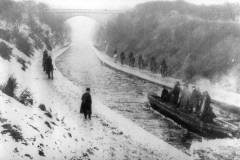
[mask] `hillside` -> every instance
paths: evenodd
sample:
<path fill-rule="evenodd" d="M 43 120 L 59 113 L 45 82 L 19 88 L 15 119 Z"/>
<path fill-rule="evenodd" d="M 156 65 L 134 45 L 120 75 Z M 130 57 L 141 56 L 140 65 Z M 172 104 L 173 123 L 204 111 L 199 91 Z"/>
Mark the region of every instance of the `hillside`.
<path fill-rule="evenodd" d="M 207 79 L 217 83 L 221 79 L 229 85 L 234 87 L 235 91 L 238 77 L 232 75 L 237 75 L 238 70 L 240 46 L 239 48 L 240 36 L 240 30 L 239 25 L 236 21 L 238 14 L 238 6 L 229 4 L 210 6 L 199 6 L 181 1 L 171 2 L 148 2 L 137 6 L 133 9 L 119 15 L 111 20 L 105 25 L 101 24 L 96 35 L 96 44 L 102 48 L 108 47 L 107 54 L 112 55 L 116 49 L 118 53 L 124 52 L 128 55 L 132 51 L 135 57 L 142 55 L 146 64 L 146 68 L 148 68 L 149 62 L 152 57 L 156 59 L 158 70 L 162 60 L 165 59 L 168 66 L 168 75 L 172 77 L 179 78 L 189 81 L 196 81 L 202 79 Z M 231 77 L 226 80 L 226 75 Z"/>
<path fill-rule="evenodd" d="M 45 4 L 35 3 L 31 1 L 26 2 L 17 2 L 9 0 L 1 0 L 0 3 L 0 91 L 0 153 L 1 151 L 0 159 L 38 159 L 42 157 L 46 157 L 55 156 L 56 153 L 60 154 L 61 150 L 57 149 L 61 140 L 51 142 L 53 134 L 52 129 L 55 133 L 60 132 L 69 136 L 64 138 L 64 144 L 70 136 L 67 130 L 63 128 L 64 122 L 55 115 L 46 100 L 49 99 L 41 96 L 43 91 L 39 90 L 39 84 L 37 81 L 36 62 L 41 62 L 43 50 L 47 49 L 50 52 L 64 45 L 68 40 L 67 36 L 68 32 L 63 20 L 61 18 L 49 13 L 40 13 L 44 7 L 45 9 L 49 8 Z M 48 148 L 51 146 L 56 146 L 55 152 Z M 37 69 L 42 70 L 40 64 Z"/>

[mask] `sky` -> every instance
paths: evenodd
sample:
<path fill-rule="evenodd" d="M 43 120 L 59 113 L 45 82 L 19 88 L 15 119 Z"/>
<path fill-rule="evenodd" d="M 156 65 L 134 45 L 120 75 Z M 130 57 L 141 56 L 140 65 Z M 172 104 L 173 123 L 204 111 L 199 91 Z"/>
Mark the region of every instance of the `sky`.
<path fill-rule="evenodd" d="M 75 8 L 86 9 L 120 9 L 132 7 L 139 3 L 142 3 L 148 1 L 153 1 L 151 0 L 36 0 L 34 1 L 43 2 L 50 5 L 51 7 L 56 8 L 77 9 Z M 186 1 L 197 4 L 202 4 L 209 5 L 214 4 L 229 3 L 233 2 L 234 3 L 240 3 L 240 0 L 184 0 Z"/>

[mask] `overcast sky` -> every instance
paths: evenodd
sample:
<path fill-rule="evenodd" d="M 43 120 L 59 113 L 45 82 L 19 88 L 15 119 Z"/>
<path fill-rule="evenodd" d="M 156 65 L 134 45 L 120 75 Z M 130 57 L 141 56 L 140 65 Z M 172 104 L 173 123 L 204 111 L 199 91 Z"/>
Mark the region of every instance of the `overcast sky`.
<path fill-rule="evenodd" d="M 119 9 L 127 7 L 132 7 L 137 4 L 140 3 L 148 1 L 152 1 L 150 0 L 36 0 L 34 1 L 38 1 L 46 3 L 50 5 L 54 8 L 70 8 L 74 9 L 74 8 L 93 9 Z M 214 4 L 226 3 L 227 2 L 240 3 L 240 0 L 186 0 L 186 1 L 197 4 L 203 4 L 207 5 Z"/>

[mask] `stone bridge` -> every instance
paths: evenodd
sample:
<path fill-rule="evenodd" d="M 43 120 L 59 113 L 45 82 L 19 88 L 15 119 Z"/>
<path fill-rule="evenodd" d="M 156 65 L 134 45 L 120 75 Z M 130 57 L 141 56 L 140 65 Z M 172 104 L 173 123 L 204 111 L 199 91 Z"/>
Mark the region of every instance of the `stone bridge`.
<path fill-rule="evenodd" d="M 101 20 L 105 19 L 112 16 L 117 15 L 123 12 L 122 10 L 116 10 L 98 9 L 52 9 L 47 11 L 47 12 L 51 12 L 57 14 L 57 15 L 61 15 L 63 18 L 67 20 L 67 19 L 78 16 L 85 16 L 91 18 L 92 18 L 98 21 Z"/>

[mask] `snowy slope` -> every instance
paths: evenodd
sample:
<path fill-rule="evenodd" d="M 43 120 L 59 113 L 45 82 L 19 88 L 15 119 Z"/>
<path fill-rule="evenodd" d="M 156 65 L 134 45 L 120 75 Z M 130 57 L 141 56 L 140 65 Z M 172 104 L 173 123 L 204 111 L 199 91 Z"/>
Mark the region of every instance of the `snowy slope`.
<path fill-rule="evenodd" d="M 75 86 L 60 74 L 56 69 L 54 73 L 54 81 L 48 80 L 41 67 L 41 53 L 36 52 L 31 60 L 25 56 L 12 45 L 13 51 L 13 55 L 20 56 L 27 61 L 31 61 L 31 64 L 26 71 L 21 70 L 20 64 L 13 57 L 10 62 L 0 58 L 0 76 L 1 84 L 5 82 L 10 74 L 14 76 L 19 84 L 19 89 L 28 88 L 34 96 L 34 102 L 33 106 L 24 106 L 14 99 L 0 92 L 0 153 L 0 158 L 5 160 L 12 159 L 94 159 L 180 159 L 189 159 L 189 157 L 163 141 L 158 139 L 144 130 L 137 126 L 132 122 L 117 114 L 101 104 L 98 100 L 94 101 L 94 108 L 93 121 L 84 121 L 79 112 L 80 97 L 82 93 L 82 89 Z M 68 49 L 68 46 L 51 53 L 54 59 Z M 46 107 L 46 110 L 41 110 L 38 106 L 43 103 Z"/>

